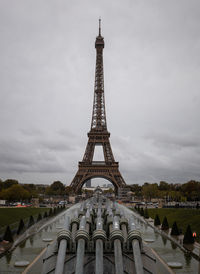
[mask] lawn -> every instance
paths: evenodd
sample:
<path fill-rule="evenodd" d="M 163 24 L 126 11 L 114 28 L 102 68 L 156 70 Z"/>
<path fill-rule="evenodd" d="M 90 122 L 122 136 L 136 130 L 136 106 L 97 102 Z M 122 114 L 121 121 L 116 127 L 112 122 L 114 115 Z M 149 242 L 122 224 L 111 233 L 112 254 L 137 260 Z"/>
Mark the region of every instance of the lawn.
<path fill-rule="evenodd" d="M 169 208 L 158 208 L 156 209 L 148 209 L 149 216 L 154 219 L 156 214 L 158 214 L 161 222 L 163 221 L 164 216 L 166 216 L 170 227 L 172 227 L 173 222 L 176 221 L 179 229 L 181 228 L 184 234 L 188 224 L 190 224 L 191 228 L 193 232 L 196 232 L 197 236 L 197 240 L 200 241 L 200 210 L 194 209 L 187 209 L 179 208 L 175 209 Z"/>
<path fill-rule="evenodd" d="M 46 210 L 48 213 L 49 209 L 50 208 L 36 208 L 28 207 L 26 208 L 0 208 L 0 228 L 4 227 L 4 226 L 12 224 L 17 222 L 21 220 L 19 219 L 23 219 L 23 220 L 28 218 L 32 215 L 33 217 L 38 215 L 39 213 L 43 214 Z"/>

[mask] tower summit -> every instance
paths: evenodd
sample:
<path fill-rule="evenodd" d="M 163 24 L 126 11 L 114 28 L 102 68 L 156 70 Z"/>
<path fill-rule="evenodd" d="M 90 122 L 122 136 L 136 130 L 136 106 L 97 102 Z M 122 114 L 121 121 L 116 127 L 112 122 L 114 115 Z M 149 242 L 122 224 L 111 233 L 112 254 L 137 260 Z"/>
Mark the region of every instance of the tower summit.
<path fill-rule="evenodd" d="M 104 85 L 103 64 L 103 57 L 104 39 L 101 35 L 101 19 L 99 19 L 99 34 L 96 38 L 95 44 L 96 52 L 96 65 L 95 80 L 94 95 L 93 110 L 91 126 L 91 130 L 96 131 L 100 131 L 107 130 L 106 119 L 105 109 L 104 90 Z"/>
<path fill-rule="evenodd" d="M 106 114 L 105 109 L 104 86 L 103 59 L 104 39 L 101 34 L 101 19 L 99 19 L 99 33 L 97 37 L 95 42 L 96 54 L 96 65 L 95 76 L 94 95 L 93 108 L 91 126 L 90 130 L 88 134 L 88 141 L 85 152 L 82 162 L 79 162 L 79 167 L 77 172 L 70 186 L 74 189 L 75 193 L 79 192 L 85 182 L 93 178 L 104 178 L 110 181 L 114 185 L 116 192 L 120 188 L 126 186 L 125 182 L 119 171 L 118 166 L 118 162 L 115 162 L 110 143 L 109 138 L 111 134 L 107 131 Z M 104 161 L 93 161 L 94 153 L 96 146 L 102 146 L 103 149 Z"/>

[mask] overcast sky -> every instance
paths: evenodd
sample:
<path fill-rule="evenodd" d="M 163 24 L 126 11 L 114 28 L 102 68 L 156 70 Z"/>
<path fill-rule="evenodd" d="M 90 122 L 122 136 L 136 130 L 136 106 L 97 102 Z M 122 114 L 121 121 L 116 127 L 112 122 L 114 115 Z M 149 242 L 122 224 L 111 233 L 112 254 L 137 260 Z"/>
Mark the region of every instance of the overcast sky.
<path fill-rule="evenodd" d="M 109 1 L 83 0 L 0 0 L 0 168 L 0 178 L 4 180 L 8 178 L 16 178 L 22 183 L 42 183 L 49 184 L 58 179 L 69 186 L 78 168 L 78 161 L 82 160 L 87 142 L 87 133 L 90 129 L 92 110 L 96 51 L 93 44 L 98 33 L 98 17 L 102 17 L 102 34 L 105 40 L 104 59 L 104 76 L 107 123 L 111 136 L 110 140 L 115 159 L 120 165 L 120 170 L 127 184 L 133 183 L 156 182 L 164 180 L 170 183 L 183 183 L 191 179 L 200 180 L 200 10 L 200 0 L 115 0 Z"/>

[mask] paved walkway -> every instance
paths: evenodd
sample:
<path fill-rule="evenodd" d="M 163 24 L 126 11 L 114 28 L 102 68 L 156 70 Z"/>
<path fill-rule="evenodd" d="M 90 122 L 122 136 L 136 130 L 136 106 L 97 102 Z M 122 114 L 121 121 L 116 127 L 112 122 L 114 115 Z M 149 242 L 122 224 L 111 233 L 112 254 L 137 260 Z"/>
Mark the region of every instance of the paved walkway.
<path fill-rule="evenodd" d="M 200 259 L 200 244 L 197 242 L 195 242 L 194 245 L 194 250 L 193 251 L 195 254 L 196 255 L 199 257 L 199 261 Z"/>

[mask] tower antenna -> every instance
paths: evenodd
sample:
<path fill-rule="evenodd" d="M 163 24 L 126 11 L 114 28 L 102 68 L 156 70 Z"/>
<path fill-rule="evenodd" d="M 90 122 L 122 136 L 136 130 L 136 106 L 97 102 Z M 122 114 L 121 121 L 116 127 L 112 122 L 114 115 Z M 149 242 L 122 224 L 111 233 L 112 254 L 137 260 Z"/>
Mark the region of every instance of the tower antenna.
<path fill-rule="evenodd" d="M 99 18 L 99 36 L 101 36 L 101 18 Z"/>

